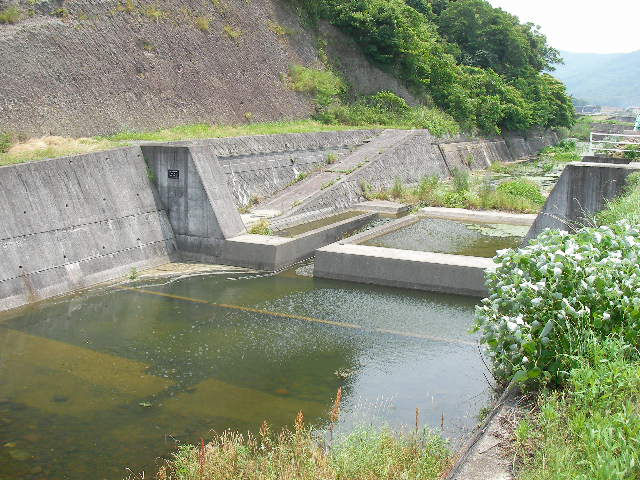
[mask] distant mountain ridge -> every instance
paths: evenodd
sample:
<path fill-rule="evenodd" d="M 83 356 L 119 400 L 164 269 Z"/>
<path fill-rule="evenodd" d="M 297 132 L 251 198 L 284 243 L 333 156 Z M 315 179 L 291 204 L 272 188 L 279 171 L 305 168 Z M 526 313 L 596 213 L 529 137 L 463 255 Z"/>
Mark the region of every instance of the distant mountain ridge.
<path fill-rule="evenodd" d="M 551 73 L 567 85 L 569 92 L 575 97 L 593 104 L 623 107 L 640 105 L 640 50 L 624 54 L 602 54 L 576 53 L 561 51 L 561 56 L 565 59 L 565 64 L 557 66 L 557 70 Z"/>

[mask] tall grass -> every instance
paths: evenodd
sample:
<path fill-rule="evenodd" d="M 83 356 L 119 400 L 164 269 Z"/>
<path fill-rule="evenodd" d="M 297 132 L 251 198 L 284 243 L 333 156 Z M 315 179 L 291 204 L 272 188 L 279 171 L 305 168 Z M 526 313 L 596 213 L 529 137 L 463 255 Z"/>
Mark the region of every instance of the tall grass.
<path fill-rule="evenodd" d="M 606 207 L 596 216 L 597 223 L 601 225 L 611 225 L 620 220 L 627 219 L 633 224 L 640 225 L 640 173 L 632 173 L 627 179 L 626 189 L 623 195 L 607 203 Z"/>
<path fill-rule="evenodd" d="M 299 413 L 293 430 L 284 430 L 277 434 L 272 433 L 264 422 L 258 435 L 244 435 L 230 431 L 214 436 L 208 443 L 197 446 L 182 446 L 171 461 L 161 468 L 157 478 L 163 480 L 342 480 L 439 479 L 452 466 L 452 456 L 447 444 L 441 437 L 426 430 L 406 434 L 393 432 L 387 429 L 366 428 L 357 430 L 347 436 L 337 439 L 331 444 L 326 444 L 314 434 L 312 428 L 304 425 L 304 417 Z"/>
<path fill-rule="evenodd" d="M 542 391 L 537 400 L 534 413 L 522 420 L 516 431 L 517 451 L 521 462 L 519 480 L 548 480 L 573 479 L 596 480 L 623 480 L 640 478 L 640 365 L 636 348 L 614 338 L 589 342 L 584 353 L 578 360 L 578 366 L 570 372 L 567 387 L 562 391 Z"/>
<path fill-rule="evenodd" d="M 496 188 L 487 177 L 481 178 L 473 178 L 467 170 L 455 169 L 452 179 L 442 179 L 436 176 L 424 177 L 415 187 L 410 187 L 403 184 L 397 178 L 391 189 L 381 188 L 376 190 L 370 185 L 364 182 L 361 186 L 362 195 L 367 199 L 393 200 L 420 208 L 427 207 L 463 208 L 481 210 L 497 210 L 524 213 L 535 213 L 540 210 L 545 201 L 538 184 L 522 179 L 502 181 Z"/>

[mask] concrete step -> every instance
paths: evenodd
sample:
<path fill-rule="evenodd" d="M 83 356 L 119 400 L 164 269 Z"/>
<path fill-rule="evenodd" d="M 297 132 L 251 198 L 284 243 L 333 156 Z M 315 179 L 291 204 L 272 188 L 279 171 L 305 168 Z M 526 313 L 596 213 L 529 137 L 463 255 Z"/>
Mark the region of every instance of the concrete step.
<path fill-rule="evenodd" d="M 385 130 L 379 135 L 350 154 L 345 156 L 334 164 L 329 166 L 323 170 L 312 174 L 303 180 L 288 187 L 271 198 L 256 206 L 255 210 L 279 211 L 285 216 L 291 213 L 303 204 L 305 200 L 321 190 L 325 186 L 340 179 L 343 175 L 353 172 L 380 154 L 402 142 L 414 132 L 402 130 Z"/>

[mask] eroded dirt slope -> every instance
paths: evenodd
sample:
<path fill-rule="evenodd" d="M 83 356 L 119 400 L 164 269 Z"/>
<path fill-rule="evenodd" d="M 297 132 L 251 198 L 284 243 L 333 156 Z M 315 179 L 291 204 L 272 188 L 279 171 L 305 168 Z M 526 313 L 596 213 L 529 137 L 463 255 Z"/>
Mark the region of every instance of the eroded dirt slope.
<path fill-rule="evenodd" d="M 164 0 L 160 2 L 132 0 L 0 0 L 0 9 L 17 3 L 24 13 L 18 23 L 0 26 L 0 130 L 35 136 L 48 134 L 79 135 L 107 134 L 127 129 L 142 130 L 199 122 L 232 123 L 305 117 L 312 111 L 311 99 L 288 88 L 284 79 L 291 64 L 319 65 L 316 34 L 305 31 L 296 12 L 283 0 Z M 367 64 L 354 46 L 339 40 L 340 63 L 346 69 L 354 64 L 354 75 L 370 79 L 364 90 L 387 86 L 400 88 L 392 78 Z M 341 35 L 325 25 L 321 34 L 341 39 Z"/>

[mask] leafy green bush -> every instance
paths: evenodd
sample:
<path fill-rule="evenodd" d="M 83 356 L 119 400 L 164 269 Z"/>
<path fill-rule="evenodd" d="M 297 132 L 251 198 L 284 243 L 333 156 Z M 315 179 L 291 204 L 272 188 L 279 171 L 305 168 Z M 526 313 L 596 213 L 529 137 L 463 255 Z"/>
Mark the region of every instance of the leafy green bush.
<path fill-rule="evenodd" d="M 634 161 L 640 159 L 640 145 L 628 145 L 626 150 L 623 154 L 624 158 L 629 159 Z"/>
<path fill-rule="evenodd" d="M 545 37 L 530 24 L 520 24 L 517 18 L 492 6 L 485 0 L 430 1 L 420 0 L 292 0 L 304 13 L 303 18 L 315 23 L 322 17 L 352 36 L 370 59 L 408 84 L 416 95 L 444 110 L 466 129 L 498 134 L 505 130 L 524 130 L 534 127 L 569 127 L 575 122 L 575 110 L 563 84 L 546 73 L 559 58 L 558 52 L 549 46 Z"/>
<path fill-rule="evenodd" d="M 373 95 L 363 98 L 363 103 L 368 106 L 393 115 L 401 115 L 406 113 L 411 109 L 405 99 L 390 91 L 382 91 Z"/>
<path fill-rule="evenodd" d="M 326 107 L 337 101 L 339 97 L 346 91 L 347 86 L 343 79 L 334 72 L 330 70 L 324 70 L 309 68 L 298 65 L 292 65 L 290 69 L 291 86 L 295 91 L 307 93 L 314 96 L 316 104 L 320 107 Z"/>
<path fill-rule="evenodd" d="M 545 203 L 546 199 L 542 194 L 538 185 L 530 181 L 522 179 L 517 179 L 515 180 L 510 180 L 502 183 L 496 188 L 496 192 L 509 196 L 524 198 L 535 204 L 542 205 Z"/>
<path fill-rule="evenodd" d="M 489 295 L 476 310 L 476 329 L 482 331 L 482 341 L 487 344 L 497 378 L 507 382 L 513 378 L 520 381 L 562 383 L 574 362 L 575 356 L 587 336 L 593 335 L 602 339 L 615 332 L 631 344 L 637 344 L 640 339 L 640 230 L 624 220 L 610 227 L 606 226 L 585 228 L 573 235 L 555 230 L 546 231 L 524 248 L 499 252 L 495 259 L 498 268 L 486 274 Z"/>

